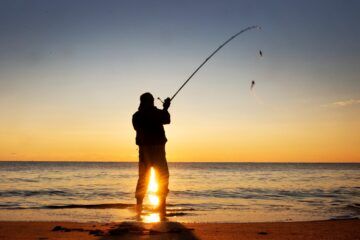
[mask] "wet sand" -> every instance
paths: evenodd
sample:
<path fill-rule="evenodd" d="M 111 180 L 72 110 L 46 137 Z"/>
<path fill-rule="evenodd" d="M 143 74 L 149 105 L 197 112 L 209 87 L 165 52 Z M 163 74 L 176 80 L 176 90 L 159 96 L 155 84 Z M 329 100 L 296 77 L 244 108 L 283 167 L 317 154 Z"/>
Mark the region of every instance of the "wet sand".
<path fill-rule="evenodd" d="M 87 223 L 65 222 L 10 222 L 4 221 L 0 222 L 0 239 L 3 240 L 37 239 L 35 240 L 66 239 L 71 240 L 80 239 L 84 240 L 91 239 L 98 239 L 102 240 L 109 239 L 189 239 L 200 239 L 204 240 L 217 239 L 235 239 L 239 240 L 248 239 L 306 239 L 310 240 L 333 239 L 341 240 L 349 239 L 353 240 L 360 239 L 360 220 L 337 220 L 306 222 L 285 222 L 263 223 L 182 223 L 174 222 L 152 223 L 136 223 L 132 222 L 114 223 Z"/>

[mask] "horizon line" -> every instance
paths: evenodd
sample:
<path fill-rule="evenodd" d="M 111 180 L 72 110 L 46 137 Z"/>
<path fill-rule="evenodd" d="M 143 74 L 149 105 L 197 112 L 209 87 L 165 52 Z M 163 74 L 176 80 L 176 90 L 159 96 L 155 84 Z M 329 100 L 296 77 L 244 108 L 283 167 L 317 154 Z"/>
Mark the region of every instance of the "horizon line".
<path fill-rule="evenodd" d="M 325 162 L 313 161 L 315 162 L 307 161 L 286 161 L 282 162 L 278 161 L 268 161 L 264 162 L 258 161 L 168 161 L 168 163 L 279 163 L 277 164 L 286 163 L 294 163 L 294 164 L 298 163 L 319 164 L 360 164 L 360 161 L 353 161 L 337 162 L 333 161 Z M 138 161 L 120 161 L 108 160 L 104 161 L 98 160 L 94 161 L 68 160 L 0 160 L 0 162 L 54 162 L 67 163 L 65 162 L 72 163 L 138 163 Z"/>

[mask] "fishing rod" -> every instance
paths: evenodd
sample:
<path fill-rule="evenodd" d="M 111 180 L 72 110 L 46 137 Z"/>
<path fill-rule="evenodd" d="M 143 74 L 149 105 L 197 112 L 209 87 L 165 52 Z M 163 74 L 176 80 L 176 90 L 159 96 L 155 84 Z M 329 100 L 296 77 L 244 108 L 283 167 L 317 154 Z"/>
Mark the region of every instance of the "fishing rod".
<path fill-rule="evenodd" d="M 247 31 L 254 29 L 261 29 L 261 27 L 256 25 L 255 26 L 251 26 L 244 29 L 232 36 L 228 39 L 222 44 L 205 59 L 198 67 L 188 78 L 180 87 L 170 99 L 171 102 L 182 89 L 191 79 L 205 64 L 208 60 L 212 57 L 223 47 L 228 43 L 241 34 Z M 158 98 L 163 104 L 163 101 L 158 97 Z"/>

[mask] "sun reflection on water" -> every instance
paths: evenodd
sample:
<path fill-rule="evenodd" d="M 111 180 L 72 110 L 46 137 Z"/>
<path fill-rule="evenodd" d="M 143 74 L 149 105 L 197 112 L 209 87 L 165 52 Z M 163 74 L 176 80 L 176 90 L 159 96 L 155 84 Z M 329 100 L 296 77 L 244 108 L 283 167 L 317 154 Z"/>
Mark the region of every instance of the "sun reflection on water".
<path fill-rule="evenodd" d="M 148 223 L 153 223 L 160 222 L 160 217 L 159 213 L 149 213 L 151 214 L 144 215 L 143 218 L 143 222 Z"/>

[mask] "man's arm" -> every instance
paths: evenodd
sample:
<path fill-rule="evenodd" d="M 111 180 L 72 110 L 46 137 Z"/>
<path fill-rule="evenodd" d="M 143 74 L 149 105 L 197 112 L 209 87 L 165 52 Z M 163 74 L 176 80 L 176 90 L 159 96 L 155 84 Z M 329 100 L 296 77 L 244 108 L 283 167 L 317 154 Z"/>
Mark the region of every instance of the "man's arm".
<path fill-rule="evenodd" d="M 162 124 L 170 124 L 171 120 L 170 119 L 170 113 L 169 115 L 168 109 L 170 106 L 171 101 L 170 98 L 166 98 L 163 104 L 162 117 Z"/>
<path fill-rule="evenodd" d="M 164 109 L 159 111 L 161 111 L 161 116 L 162 124 L 170 124 L 171 120 L 170 119 L 170 115 L 168 111 Z"/>
<path fill-rule="evenodd" d="M 132 123 L 135 130 L 138 131 L 139 127 L 139 124 L 137 114 L 135 114 L 137 113 L 133 114 L 132 119 Z"/>

